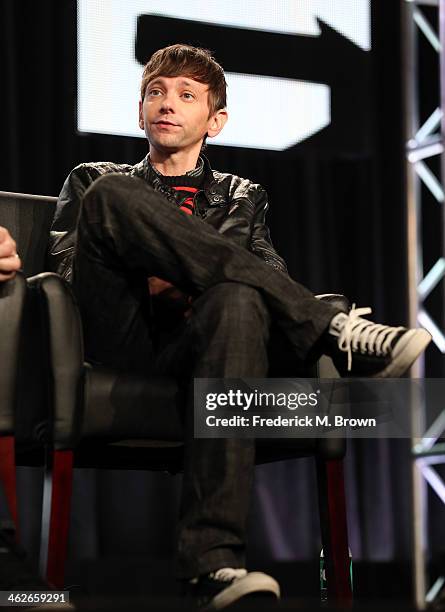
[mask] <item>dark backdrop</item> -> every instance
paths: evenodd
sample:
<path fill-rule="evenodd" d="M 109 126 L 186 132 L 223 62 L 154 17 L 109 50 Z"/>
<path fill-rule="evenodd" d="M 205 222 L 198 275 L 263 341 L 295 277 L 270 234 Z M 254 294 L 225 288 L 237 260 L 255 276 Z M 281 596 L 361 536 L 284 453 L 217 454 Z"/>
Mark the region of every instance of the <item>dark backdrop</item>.
<path fill-rule="evenodd" d="M 214 168 L 243 175 L 263 184 L 269 192 L 271 204 L 269 223 L 276 248 L 287 260 L 291 275 L 317 292 L 343 292 L 359 305 L 373 305 L 375 317 L 390 323 L 406 322 L 406 271 L 405 216 L 403 192 L 403 148 L 399 3 L 378 1 L 373 10 L 373 56 L 368 94 L 373 100 L 371 115 L 371 140 L 366 150 L 344 153 L 302 146 L 287 152 L 269 152 L 209 145 L 207 153 Z M 0 190 L 56 195 L 72 166 L 84 161 L 109 160 L 134 163 L 146 155 L 146 143 L 143 139 L 75 134 L 76 66 L 76 6 L 73 0 L 0 0 L 1 136 Z M 87 471 L 76 474 L 71 545 L 71 559 L 140 554 L 168 556 L 173 548 L 173 526 L 180 479 L 150 474 L 99 473 Z M 410 555 L 409 514 L 409 447 L 406 441 L 360 441 L 351 442 L 346 466 L 351 547 L 354 558 L 373 560 L 407 559 Z M 313 558 L 320 552 L 314 468 L 309 461 L 301 460 L 258 468 L 252 510 L 250 554 L 253 562 Z M 40 481 L 34 470 L 21 469 L 23 536 L 31 551 L 37 548 Z M 437 522 L 435 541 L 440 548 L 442 529 Z M 365 101 L 351 100 L 357 108 Z"/>

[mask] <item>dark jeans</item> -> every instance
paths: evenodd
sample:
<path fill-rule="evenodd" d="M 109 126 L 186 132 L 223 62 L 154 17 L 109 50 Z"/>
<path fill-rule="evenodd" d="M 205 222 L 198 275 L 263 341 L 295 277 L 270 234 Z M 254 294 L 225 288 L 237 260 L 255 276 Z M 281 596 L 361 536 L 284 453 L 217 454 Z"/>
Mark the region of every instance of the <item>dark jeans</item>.
<path fill-rule="evenodd" d="M 74 267 L 74 288 L 82 315 L 85 337 L 86 356 L 89 360 L 146 374 L 163 373 L 191 380 L 195 377 L 215 378 L 265 377 L 269 370 L 268 351 L 271 319 L 291 347 L 295 364 L 315 356 L 314 349 L 338 309 L 315 299 L 307 289 L 265 263 L 260 258 L 229 240 L 198 218 L 184 214 L 141 179 L 117 174 L 100 177 L 85 193 L 78 224 L 78 238 Z M 187 407 L 184 476 L 179 525 L 177 575 L 181 578 L 190 578 L 225 566 L 240 567 L 244 565 L 245 533 L 254 462 L 254 442 L 249 440 L 206 440 L 193 438 L 193 407 L 191 398 Z M 186 293 L 194 296 L 192 316 L 159 346 L 153 340 L 147 282 L 147 276 L 157 276 L 171 282 Z"/>

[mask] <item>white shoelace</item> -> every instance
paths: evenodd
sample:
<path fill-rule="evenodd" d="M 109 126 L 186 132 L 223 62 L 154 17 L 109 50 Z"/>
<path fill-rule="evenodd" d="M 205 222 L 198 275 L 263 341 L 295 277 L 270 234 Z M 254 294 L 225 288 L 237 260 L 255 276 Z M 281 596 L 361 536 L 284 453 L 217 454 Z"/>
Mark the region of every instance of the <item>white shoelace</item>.
<path fill-rule="evenodd" d="M 391 348 L 391 344 L 397 335 L 405 327 L 393 327 L 372 322 L 361 318 L 362 315 L 366 315 L 372 312 L 371 308 L 365 307 L 356 309 L 354 303 L 347 317 L 339 334 L 338 343 L 339 349 L 348 353 L 348 371 L 350 371 L 352 366 L 352 352 L 357 350 L 359 346 L 361 351 L 371 355 L 382 356 L 388 354 Z"/>

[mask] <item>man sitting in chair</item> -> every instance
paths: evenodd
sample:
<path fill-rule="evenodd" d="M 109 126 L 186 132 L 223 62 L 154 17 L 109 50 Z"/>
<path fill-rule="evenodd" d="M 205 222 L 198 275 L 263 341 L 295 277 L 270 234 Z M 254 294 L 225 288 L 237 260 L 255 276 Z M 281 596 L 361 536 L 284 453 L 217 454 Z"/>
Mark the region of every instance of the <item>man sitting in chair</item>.
<path fill-rule="evenodd" d="M 80 164 L 70 174 L 61 190 L 51 234 L 50 267 L 71 282 L 80 307 L 84 329 L 86 357 L 89 361 L 139 373 L 172 375 L 180 379 L 266 377 L 269 369 L 268 341 L 272 321 L 291 345 L 296 362 L 314 362 L 323 352 L 331 356 L 342 375 L 392 377 L 403 374 L 431 341 L 426 330 L 378 325 L 360 317 L 371 309 L 353 310 L 346 314 L 331 304 L 316 299 L 311 292 L 288 276 L 285 263 L 272 246 L 265 220 L 269 200 L 263 187 L 241 177 L 213 170 L 201 150 L 206 139 L 219 135 L 227 120 L 225 72 L 207 50 L 179 44 L 155 51 L 143 70 L 138 124 L 148 137 L 148 155 L 135 166 L 105 162 Z M 254 441 L 245 439 L 195 439 L 192 434 L 193 406 L 187 406 L 183 489 L 178 532 L 177 573 L 204 608 L 218 610 L 231 606 L 244 596 L 261 593 L 279 598 L 279 586 L 272 577 L 245 569 L 245 533 L 254 463 Z"/>

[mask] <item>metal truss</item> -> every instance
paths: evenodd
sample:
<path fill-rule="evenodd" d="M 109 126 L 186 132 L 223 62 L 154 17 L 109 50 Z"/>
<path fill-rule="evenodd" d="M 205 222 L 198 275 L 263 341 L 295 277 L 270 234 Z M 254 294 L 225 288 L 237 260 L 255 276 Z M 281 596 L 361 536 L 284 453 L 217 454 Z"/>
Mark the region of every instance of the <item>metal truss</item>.
<path fill-rule="evenodd" d="M 445 335 L 442 328 L 442 322 L 434 320 L 426 306 L 426 301 L 432 292 L 444 291 L 445 253 L 443 234 L 443 211 L 436 227 L 428 227 L 428 231 L 436 237 L 441 246 L 434 264 L 429 270 L 424 270 L 422 236 L 425 207 L 436 204 L 443 208 L 445 199 L 443 184 L 445 173 L 444 135 L 445 131 L 445 0 L 402 0 L 406 118 L 406 175 L 409 296 L 410 326 L 422 325 L 431 333 L 435 344 L 441 353 L 445 353 Z M 445 584 L 445 577 L 440 575 L 431 586 L 427 570 L 429 548 L 428 537 L 428 488 L 432 489 L 445 505 L 445 483 L 436 469 L 437 464 L 445 464 L 445 443 L 439 442 L 445 431 L 445 407 L 432 424 L 427 424 L 427 407 L 420 393 L 412 399 L 412 501 L 413 505 L 412 522 L 414 553 L 414 572 L 415 602 L 418 609 L 424 609 L 436 599 Z M 422 83 L 431 82 L 432 92 L 439 84 L 440 98 L 437 107 L 421 125 L 419 115 L 420 86 L 420 77 L 425 77 Z M 418 44 L 420 37 L 424 37 L 437 55 L 437 68 L 429 66 L 428 74 L 421 74 L 422 67 L 419 61 Z M 424 361 L 420 361 L 412 369 L 411 375 L 416 379 L 428 375 Z M 431 159 L 439 155 L 441 180 L 431 168 Z M 425 9 L 435 14 L 439 28 L 426 17 Z M 440 293 L 443 305 L 445 293 Z M 424 194 L 429 192 L 431 196 L 425 199 Z"/>

